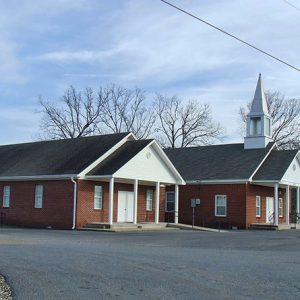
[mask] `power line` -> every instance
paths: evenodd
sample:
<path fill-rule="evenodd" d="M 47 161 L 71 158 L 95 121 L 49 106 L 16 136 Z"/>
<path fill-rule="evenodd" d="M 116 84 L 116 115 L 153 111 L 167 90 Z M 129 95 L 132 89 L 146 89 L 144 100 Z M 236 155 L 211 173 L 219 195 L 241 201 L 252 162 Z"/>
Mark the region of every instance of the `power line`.
<path fill-rule="evenodd" d="M 294 8 L 299 11 L 300 11 L 300 8 L 299 8 L 293 4 L 286 0 L 281 0 L 290 6 Z"/>
<path fill-rule="evenodd" d="M 273 55 L 249 43 L 241 39 L 234 35 L 229 33 L 218 27 L 202 19 L 183 9 L 174 5 L 174 4 L 168 2 L 164 0 L 160 0 L 163 2 L 168 5 L 197 20 L 225 34 L 254 49 L 276 60 L 297 71 L 300 71 L 300 69 Z"/>

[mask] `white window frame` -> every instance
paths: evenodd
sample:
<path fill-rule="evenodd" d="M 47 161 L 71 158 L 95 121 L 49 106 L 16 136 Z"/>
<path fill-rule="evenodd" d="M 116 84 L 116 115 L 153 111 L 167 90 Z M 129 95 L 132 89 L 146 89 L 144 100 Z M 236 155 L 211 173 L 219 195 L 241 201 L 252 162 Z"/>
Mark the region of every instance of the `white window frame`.
<path fill-rule="evenodd" d="M 227 195 L 215 195 L 215 216 L 218 217 L 227 217 Z M 225 201 L 225 214 L 222 215 L 218 214 L 217 213 L 217 207 L 221 207 L 221 205 L 217 205 L 217 201 L 218 197 L 223 197 Z M 222 206 L 223 208 L 223 205 Z"/>
<path fill-rule="evenodd" d="M 95 185 L 94 188 L 94 209 L 99 210 L 101 210 L 103 207 L 103 187 L 99 185 Z"/>
<path fill-rule="evenodd" d="M 39 209 L 43 208 L 43 202 L 44 186 L 42 185 L 36 185 L 35 188 L 35 208 Z"/>
<path fill-rule="evenodd" d="M 256 196 L 255 201 L 256 201 L 255 205 L 256 217 L 261 217 L 261 196 Z M 257 209 L 259 209 L 259 213 L 257 213 Z M 259 206 L 258 204 L 259 202 Z"/>
<path fill-rule="evenodd" d="M 147 189 L 146 192 L 146 211 L 152 211 L 153 209 L 153 197 L 154 193 L 153 190 L 149 189 Z"/>
<path fill-rule="evenodd" d="M 278 216 L 282 218 L 283 216 L 283 198 L 278 198 Z"/>
<path fill-rule="evenodd" d="M 167 208 L 168 208 L 168 200 L 167 202 L 168 198 L 168 194 L 174 194 L 174 209 L 175 207 L 175 192 L 173 191 L 168 191 L 167 193 L 166 191 L 165 204 L 165 212 L 169 212 Z M 174 211 L 169 211 L 172 212 Z"/>
<path fill-rule="evenodd" d="M 9 208 L 10 206 L 10 201 L 11 187 L 7 185 L 3 187 L 3 207 L 5 208 Z"/>

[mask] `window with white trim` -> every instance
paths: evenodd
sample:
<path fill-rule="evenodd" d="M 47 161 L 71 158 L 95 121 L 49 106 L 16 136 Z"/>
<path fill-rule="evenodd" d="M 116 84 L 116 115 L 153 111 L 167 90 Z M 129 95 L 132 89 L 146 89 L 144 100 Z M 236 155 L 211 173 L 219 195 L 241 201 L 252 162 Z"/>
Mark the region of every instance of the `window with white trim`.
<path fill-rule="evenodd" d="M 102 209 L 103 201 L 102 202 L 103 195 L 102 190 L 102 186 L 97 186 L 97 184 L 94 188 L 94 209 Z"/>
<path fill-rule="evenodd" d="M 261 196 L 256 196 L 256 217 L 261 217 Z"/>
<path fill-rule="evenodd" d="M 11 190 L 10 186 L 4 186 L 3 189 L 3 207 L 4 207 L 8 208 L 10 205 L 10 190 Z"/>
<path fill-rule="evenodd" d="M 153 207 L 153 190 L 147 190 L 146 193 L 146 210 L 148 211 L 152 211 Z"/>
<path fill-rule="evenodd" d="M 166 192 L 166 212 L 174 212 L 175 208 L 175 193 L 173 192 Z"/>
<path fill-rule="evenodd" d="M 283 198 L 279 198 L 278 201 L 279 199 L 278 211 L 279 217 L 283 217 Z"/>
<path fill-rule="evenodd" d="M 43 185 L 36 185 L 35 188 L 35 208 L 42 208 L 43 206 L 43 189 L 44 191 Z"/>
<path fill-rule="evenodd" d="M 225 195 L 216 195 L 215 198 L 215 216 L 224 217 L 228 216 L 227 215 L 227 196 Z"/>

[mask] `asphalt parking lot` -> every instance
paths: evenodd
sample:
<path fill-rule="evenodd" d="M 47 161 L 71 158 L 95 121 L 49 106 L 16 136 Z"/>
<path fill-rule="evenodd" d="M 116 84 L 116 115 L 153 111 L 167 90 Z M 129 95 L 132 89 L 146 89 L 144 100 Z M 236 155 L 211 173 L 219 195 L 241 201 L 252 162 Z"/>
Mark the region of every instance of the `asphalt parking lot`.
<path fill-rule="evenodd" d="M 179 231 L 121 233 L 109 233 L 0 228 L 0 273 L 4 275 L 11 286 L 15 299 L 300 299 L 300 231 L 235 231 L 223 233 Z"/>

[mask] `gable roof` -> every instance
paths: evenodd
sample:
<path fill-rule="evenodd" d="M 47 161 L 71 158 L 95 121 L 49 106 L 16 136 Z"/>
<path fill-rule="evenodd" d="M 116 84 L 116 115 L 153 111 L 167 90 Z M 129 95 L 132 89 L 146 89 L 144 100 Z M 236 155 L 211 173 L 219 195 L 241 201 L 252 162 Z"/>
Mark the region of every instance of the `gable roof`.
<path fill-rule="evenodd" d="M 249 149 L 245 150 L 243 142 L 238 144 L 231 144 L 193 147 L 187 148 L 165 149 L 165 152 L 171 161 L 186 181 L 201 181 L 208 180 L 212 181 L 217 180 L 248 180 L 252 175 L 272 148 L 275 143 L 270 143 L 265 149 Z"/>
<path fill-rule="evenodd" d="M 138 140 L 128 141 L 125 143 L 103 161 L 87 174 L 87 176 L 92 176 L 113 175 L 117 171 L 131 159 L 138 153 L 153 141 L 153 139 L 146 140 Z"/>
<path fill-rule="evenodd" d="M 120 133 L 118 134 L 111 134 L 70 139 L 46 141 L 18 144 L 0 146 L 0 177 L 29 176 L 45 176 L 77 174 L 96 160 L 124 138 L 130 133 Z"/>
<path fill-rule="evenodd" d="M 298 150 L 278 150 L 276 151 L 272 151 L 270 154 L 256 173 L 253 177 L 253 180 L 269 180 L 280 181 L 282 178 L 298 152 Z"/>

